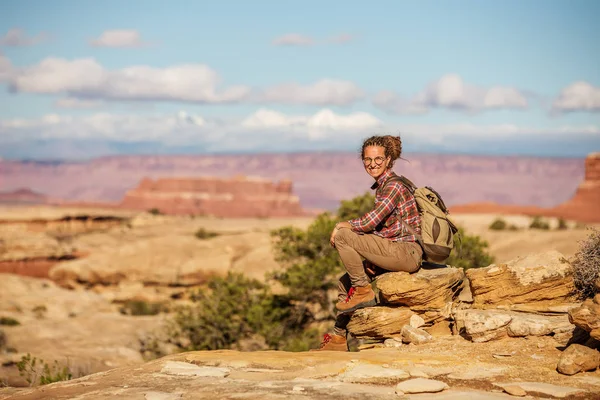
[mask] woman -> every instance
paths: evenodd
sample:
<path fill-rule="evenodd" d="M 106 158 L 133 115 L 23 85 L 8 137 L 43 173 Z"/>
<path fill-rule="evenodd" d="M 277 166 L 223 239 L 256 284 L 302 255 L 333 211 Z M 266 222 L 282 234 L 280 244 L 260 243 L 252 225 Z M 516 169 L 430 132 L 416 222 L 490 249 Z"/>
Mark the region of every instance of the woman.
<path fill-rule="evenodd" d="M 421 234 L 420 217 L 414 197 L 402 183 L 395 181 L 386 182 L 390 177 L 397 176 L 392 170 L 395 160 L 401 157 L 402 145 L 400 137 L 386 135 L 370 137 L 362 143 L 361 156 L 365 170 L 376 181 L 370 188 L 376 190 L 376 196 L 374 208 L 359 218 L 338 223 L 331 234 L 330 243 L 338 252 L 347 272 L 339 279 L 338 290 L 337 316 L 333 334 L 326 334 L 319 350 L 327 350 L 348 351 L 346 326 L 351 313 L 357 309 L 376 305 L 375 294 L 371 287 L 369 275 L 375 276 L 373 265 L 384 272 L 395 271 L 416 272 L 420 267 L 423 253 L 415 235 Z"/>

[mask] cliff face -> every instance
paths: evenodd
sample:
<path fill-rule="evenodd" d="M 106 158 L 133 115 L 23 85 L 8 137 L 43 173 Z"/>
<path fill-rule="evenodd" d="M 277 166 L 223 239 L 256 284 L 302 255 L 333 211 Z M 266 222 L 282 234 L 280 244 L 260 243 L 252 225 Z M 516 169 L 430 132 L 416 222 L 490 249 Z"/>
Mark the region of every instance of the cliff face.
<path fill-rule="evenodd" d="M 585 161 L 585 176 L 584 180 L 578 187 L 573 197 L 568 201 L 554 208 L 553 213 L 563 217 L 592 222 L 600 222 L 600 152 L 589 154 Z"/>
<path fill-rule="evenodd" d="M 26 188 L 22 188 L 9 192 L 0 192 L 0 204 L 42 204 L 46 202 L 47 198 L 45 195 L 38 193 Z"/>
<path fill-rule="evenodd" d="M 305 214 L 299 203 L 299 198 L 292 194 L 292 182 L 285 180 L 275 183 L 265 179 L 249 178 L 239 176 L 232 179 L 210 178 L 166 178 L 154 180 L 147 178 L 143 179 L 135 189 L 128 191 L 120 204 L 122 208 L 145 210 L 155 208 L 166 214 L 181 215 L 210 215 L 220 217 L 279 217 L 300 216 Z"/>

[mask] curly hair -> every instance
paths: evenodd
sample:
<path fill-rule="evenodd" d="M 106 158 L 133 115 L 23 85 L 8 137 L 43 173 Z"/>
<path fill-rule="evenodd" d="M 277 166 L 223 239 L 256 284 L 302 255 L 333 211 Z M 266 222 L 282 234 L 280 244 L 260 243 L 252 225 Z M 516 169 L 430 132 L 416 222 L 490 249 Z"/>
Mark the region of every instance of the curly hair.
<path fill-rule="evenodd" d="M 372 136 L 364 140 L 362 146 L 360 156 L 361 159 L 364 158 L 364 154 L 366 147 L 373 146 L 379 146 L 385 148 L 385 157 L 390 157 L 391 161 L 390 160 L 389 168 L 393 167 L 395 160 L 400 158 L 402 153 L 402 142 L 400 136 L 384 135 Z"/>

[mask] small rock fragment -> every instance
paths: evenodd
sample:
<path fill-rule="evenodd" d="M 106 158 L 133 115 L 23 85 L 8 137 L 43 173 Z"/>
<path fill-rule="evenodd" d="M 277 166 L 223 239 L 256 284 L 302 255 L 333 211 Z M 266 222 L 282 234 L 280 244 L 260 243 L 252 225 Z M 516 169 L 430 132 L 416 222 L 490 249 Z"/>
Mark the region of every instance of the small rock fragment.
<path fill-rule="evenodd" d="M 562 386 L 539 382 L 506 382 L 504 383 L 493 383 L 494 385 L 502 388 L 503 389 L 507 386 L 516 386 L 527 392 L 534 392 L 558 398 L 563 398 L 578 394 L 585 393 L 586 390 L 573 387 Z"/>
<path fill-rule="evenodd" d="M 522 397 L 527 395 L 527 392 L 517 385 L 509 385 L 511 384 L 503 386 L 504 391 L 510 395 Z"/>
<path fill-rule="evenodd" d="M 579 372 L 594 370 L 600 365 L 600 352 L 594 349 L 578 344 L 571 344 L 561 355 L 557 367 L 558 372 L 567 375 L 573 375 Z"/>
<path fill-rule="evenodd" d="M 430 379 L 419 378 L 415 378 L 401 382 L 396 387 L 396 393 L 399 395 L 407 394 L 426 393 L 434 393 L 442 391 L 450 387 L 444 382 Z"/>
<path fill-rule="evenodd" d="M 409 325 L 414 328 L 419 328 L 425 324 L 425 322 L 423 318 L 416 314 L 415 314 L 411 316 L 409 321 Z"/>
<path fill-rule="evenodd" d="M 424 330 L 419 328 L 415 328 L 409 325 L 405 325 L 402 329 L 402 339 L 404 343 L 421 344 L 431 341 L 433 338 L 429 333 Z"/>
<path fill-rule="evenodd" d="M 340 380 L 344 382 L 361 383 L 378 383 L 392 382 L 394 383 L 410 377 L 408 373 L 401 369 L 387 368 L 378 365 L 368 364 L 350 364 L 347 371 L 340 375 Z"/>
<path fill-rule="evenodd" d="M 401 347 L 402 345 L 402 339 L 400 338 L 389 338 L 384 341 L 384 346 L 390 348 L 394 348 Z"/>

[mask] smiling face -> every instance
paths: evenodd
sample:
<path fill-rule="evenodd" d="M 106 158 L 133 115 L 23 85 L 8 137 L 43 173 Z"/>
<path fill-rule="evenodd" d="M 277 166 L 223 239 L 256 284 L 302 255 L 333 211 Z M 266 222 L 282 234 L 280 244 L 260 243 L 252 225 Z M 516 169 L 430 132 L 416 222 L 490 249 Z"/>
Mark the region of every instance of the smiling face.
<path fill-rule="evenodd" d="M 381 146 L 367 146 L 364 150 L 363 157 L 363 161 L 366 172 L 376 180 L 380 176 L 386 171 L 390 162 L 390 158 L 385 156 L 385 148 Z"/>

